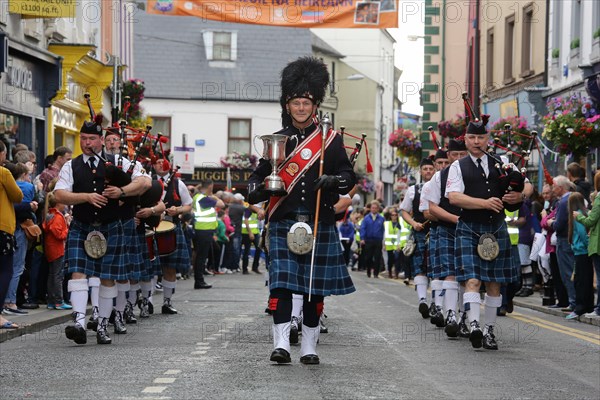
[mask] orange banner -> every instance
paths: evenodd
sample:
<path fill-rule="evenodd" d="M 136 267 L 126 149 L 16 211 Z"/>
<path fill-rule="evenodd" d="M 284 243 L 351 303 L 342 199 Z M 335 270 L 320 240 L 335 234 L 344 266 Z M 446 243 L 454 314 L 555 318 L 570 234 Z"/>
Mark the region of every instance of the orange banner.
<path fill-rule="evenodd" d="M 317 28 L 393 28 L 398 27 L 398 0 L 372 0 L 368 1 L 338 0 L 236 0 L 222 1 L 206 0 L 147 0 L 147 13 L 176 16 L 193 16 L 208 20 L 227 22 L 290 27 Z"/>

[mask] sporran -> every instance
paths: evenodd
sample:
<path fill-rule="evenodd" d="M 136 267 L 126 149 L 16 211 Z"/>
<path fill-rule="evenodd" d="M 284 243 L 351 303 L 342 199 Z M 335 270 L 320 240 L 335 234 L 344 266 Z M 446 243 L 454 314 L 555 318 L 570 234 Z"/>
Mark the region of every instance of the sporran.
<path fill-rule="evenodd" d="M 478 245 L 477 246 L 477 252 L 481 259 L 488 261 L 492 261 L 497 258 L 500 252 L 500 248 L 498 242 L 496 238 L 493 234 L 489 233 L 485 233 L 480 236 Z"/>
<path fill-rule="evenodd" d="M 311 252 L 313 245 L 313 240 L 312 229 L 307 223 L 303 222 L 297 222 L 291 226 L 290 230 L 287 235 L 287 243 L 288 247 L 292 253 L 299 255 L 303 255 Z"/>
<path fill-rule="evenodd" d="M 106 239 L 102 233 L 98 231 L 93 231 L 88 234 L 86 239 L 84 242 L 84 247 L 86 254 L 90 257 L 94 259 L 100 258 L 106 254 L 107 248 L 107 243 Z"/>
<path fill-rule="evenodd" d="M 411 234 L 408 238 L 402 250 L 403 254 L 407 257 L 408 257 L 412 256 L 416 248 L 416 241 L 413 234 L 411 232 Z"/>

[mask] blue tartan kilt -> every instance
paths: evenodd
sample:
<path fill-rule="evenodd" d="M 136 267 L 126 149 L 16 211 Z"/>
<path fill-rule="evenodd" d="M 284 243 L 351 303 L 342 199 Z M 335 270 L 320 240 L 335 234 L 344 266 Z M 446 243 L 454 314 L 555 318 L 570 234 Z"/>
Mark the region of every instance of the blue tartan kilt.
<path fill-rule="evenodd" d="M 413 277 L 419 274 L 425 274 L 427 271 L 427 261 L 425 257 L 426 250 L 427 246 L 426 245 L 427 235 L 424 231 L 416 232 L 418 231 L 413 231 L 414 236 L 416 244 L 415 249 L 411 257 L 412 273 Z"/>
<path fill-rule="evenodd" d="M 82 273 L 88 276 L 95 276 L 101 279 L 120 280 L 124 280 L 128 279 L 128 273 L 124 258 L 124 238 L 122 225 L 120 221 L 104 224 L 97 227 L 74 220 L 70 225 L 67 239 L 66 252 L 66 259 L 69 265 L 68 270 L 69 273 Z M 95 230 L 103 234 L 107 241 L 107 250 L 105 255 L 98 259 L 93 259 L 86 254 L 84 247 L 84 242 L 87 238 L 87 234 Z"/>
<path fill-rule="evenodd" d="M 429 231 L 428 246 L 428 264 L 427 273 L 428 277 L 432 278 L 432 270 L 437 267 L 439 263 L 437 251 L 438 241 L 438 226 L 432 226 Z"/>
<path fill-rule="evenodd" d="M 167 268 L 176 269 L 180 273 L 188 273 L 191 264 L 188 249 L 188 245 L 186 242 L 185 235 L 180 224 L 175 224 L 176 244 L 176 251 L 167 256 L 160 256 L 160 265 Z"/>
<path fill-rule="evenodd" d="M 437 227 L 436 237 L 437 237 L 435 250 L 436 256 L 436 264 L 431 267 L 431 279 L 438 279 L 456 275 L 455 266 L 455 228 L 450 228 L 441 225 Z"/>
<path fill-rule="evenodd" d="M 287 245 L 287 235 L 292 225 L 297 221 L 287 220 L 269 222 L 268 232 L 269 236 L 269 275 L 270 281 L 269 286 L 270 290 L 281 288 L 290 290 L 295 293 L 308 294 L 309 288 L 311 257 L 312 253 L 297 255 L 291 252 Z M 335 225 L 319 223 L 318 228 L 318 235 L 316 243 L 313 276 L 312 294 L 324 296 L 349 294 L 356 290 L 347 269 L 339 242 L 339 236 Z M 308 224 L 314 229 L 314 225 L 312 222 Z"/>
<path fill-rule="evenodd" d="M 150 258 L 150 254 L 146 238 L 145 233 L 140 233 L 136 231 L 136 239 L 139 243 L 141 256 L 141 267 L 140 276 L 139 280 L 144 281 L 149 281 L 155 275 L 154 270 L 153 262 Z M 157 254 L 156 249 L 156 243 L 152 235 L 151 244 L 153 246 L 155 253 L 153 254 Z M 159 268 L 161 263 L 158 263 Z"/>
<path fill-rule="evenodd" d="M 124 238 L 125 251 L 124 255 L 125 263 L 129 275 L 129 279 L 134 280 L 138 280 L 140 279 L 143 267 L 143 244 L 138 233 L 137 233 L 134 219 L 132 217 L 131 219 L 123 220 L 122 223 L 124 234 Z"/>
<path fill-rule="evenodd" d="M 457 281 L 462 282 L 471 279 L 475 279 L 486 282 L 493 282 L 504 283 L 513 282 L 518 279 L 518 268 L 519 264 L 515 262 L 512 248 L 505 221 L 498 224 L 464 222 L 459 219 L 455 235 L 455 250 L 456 258 Z M 491 261 L 487 261 L 480 258 L 477 252 L 477 247 L 479 239 L 478 234 L 493 233 L 499 244 L 500 252 L 497 258 Z"/>

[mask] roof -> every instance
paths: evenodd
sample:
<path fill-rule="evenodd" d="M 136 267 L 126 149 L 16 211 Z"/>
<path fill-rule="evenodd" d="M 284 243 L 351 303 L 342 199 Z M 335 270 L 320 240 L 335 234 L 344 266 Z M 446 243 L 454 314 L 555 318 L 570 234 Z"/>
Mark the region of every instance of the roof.
<path fill-rule="evenodd" d="M 311 34 L 308 29 L 227 23 L 205 20 L 196 17 L 166 16 L 138 13 L 136 17 L 134 44 L 134 76 L 144 81 L 146 86 L 145 97 L 154 98 L 217 100 L 235 101 L 278 102 L 280 94 L 280 74 L 285 65 L 299 57 L 312 54 L 311 43 Z M 221 67 L 211 67 L 206 57 L 203 35 L 205 31 L 228 31 L 237 33 L 237 60 Z"/>
<path fill-rule="evenodd" d="M 346 56 L 339 52 L 325 41 L 313 33 L 311 31 L 312 41 L 312 45 L 313 49 L 317 49 L 323 53 L 327 55 L 335 57 L 340 59 Z"/>

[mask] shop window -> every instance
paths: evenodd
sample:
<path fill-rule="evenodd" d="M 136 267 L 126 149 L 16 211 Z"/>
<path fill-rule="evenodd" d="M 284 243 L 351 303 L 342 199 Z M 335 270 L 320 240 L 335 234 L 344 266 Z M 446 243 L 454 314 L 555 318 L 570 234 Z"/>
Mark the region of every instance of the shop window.
<path fill-rule="evenodd" d="M 486 91 L 492 90 L 494 87 L 494 32 L 493 28 L 488 30 L 487 35 L 486 63 Z"/>
<path fill-rule="evenodd" d="M 228 124 L 228 153 L 236 152 L 241 153 L 251 154 L 251 119 L 229 119 Z"/>
<path fill-rule="evenodd" d="M 7 148 L 7 158 L 12 161 L 12 150 L 18 142 L 17 140 L 19 132 L 20 124 L 20 117 L 13 115 L 0 113 L 0 140 L 4 142 L 4 143 Z"/>
<path fill-rule="evenodd" d="M 514 80 L 513 69 L 514 41 L 515 19 L 515 14 L 506 18 L 505 25 L 505 32 L 504 55 L 504 84 L 506 85 L 512 83 Z"/>
<path fill-rule="evenodd" d="M 531 4 L 523 9 L 522 43 L 521 52 L 521 77 L 525 77 L 529 76 L 533 73 L 532 68 L 533 42 L 533 33 L 532 29 L 533 15 L 533 5 Z"/>
<path fill-rule="evenodd" d="M 171 139 L 172 141 L 171 130 L 171 117 L 152 116 L 153 127 L 151 131 L 152 135 L 156 135 L 160 132 L 162 136 L 164 136 L 170 139 L 167 142 L 162 144 L 163 151 L 169 149 L 172 147 Z"/>

